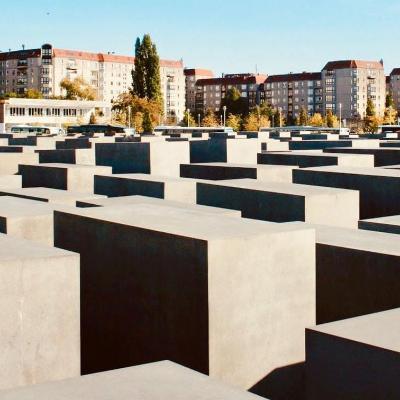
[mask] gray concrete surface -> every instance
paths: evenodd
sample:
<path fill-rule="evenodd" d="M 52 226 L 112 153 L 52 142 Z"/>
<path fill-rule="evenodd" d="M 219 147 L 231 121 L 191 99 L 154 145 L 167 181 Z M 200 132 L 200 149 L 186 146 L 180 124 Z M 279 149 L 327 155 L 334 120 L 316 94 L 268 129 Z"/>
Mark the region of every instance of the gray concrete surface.
<path fill-rule="evenodd" d="M 360 220 L 358 225 L 359 229 L 383 232 L 394 234 L 400 234 L 400 215 L 394 215 L 390 216 L 384 217 L 362 220 Z"/>
<path fill-rule="evenodd" d="M 21 163 L 37 164 L 39 161 L 38 155 L 34 153 L 28 153 L 30 152 L 22 153 L 6 153 L 2 152 L 4 153 L 0 153 L 0 175 L 12 175 L 18 173 L 18 165 Z"/>
<path fill-rule="evenodd" d="M 3 189 L 9 188 L 14 189 L 23 187 L 22 186 L 22 177 L 18 175 L 0 175 L 0 190 Z"/>
<path fill-rule="evenodd" d="M 1 323 L 0 336 L 0 389 L 4 389 L 78 376 L 80 371 L 79 269 L 79 255 L 63 250 L 0 234 L 0 319 Z"/>
<path fill-rule="evenodd" d="M 84 148 L 82 149 L 70 149 L 38 150 L 39 158 L 39 163 L 64 163 L 68 164 L 91 165 L 95 166 L 95 153 L 94 149 Z"/>

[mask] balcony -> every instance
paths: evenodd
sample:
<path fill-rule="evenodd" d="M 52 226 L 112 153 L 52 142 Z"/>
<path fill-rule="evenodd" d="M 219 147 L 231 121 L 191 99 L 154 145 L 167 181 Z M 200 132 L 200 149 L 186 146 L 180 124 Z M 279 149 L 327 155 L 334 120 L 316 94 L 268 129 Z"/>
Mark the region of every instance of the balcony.
<path fill-rule="evenodd" d="M 26 60 L 18 60 L 17 64 L 17 68 L 27 68 L 28 66 L 28 61 Z"/>

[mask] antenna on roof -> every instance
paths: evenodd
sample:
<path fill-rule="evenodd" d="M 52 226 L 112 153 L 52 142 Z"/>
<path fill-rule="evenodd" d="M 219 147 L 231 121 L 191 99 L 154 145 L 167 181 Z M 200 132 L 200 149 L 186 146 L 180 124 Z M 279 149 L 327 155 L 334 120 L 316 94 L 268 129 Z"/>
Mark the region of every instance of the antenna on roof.
<path fill-rule="evenodd" d="M 25 44 L 22 44 L 22 50 L 25 50 Z"/>

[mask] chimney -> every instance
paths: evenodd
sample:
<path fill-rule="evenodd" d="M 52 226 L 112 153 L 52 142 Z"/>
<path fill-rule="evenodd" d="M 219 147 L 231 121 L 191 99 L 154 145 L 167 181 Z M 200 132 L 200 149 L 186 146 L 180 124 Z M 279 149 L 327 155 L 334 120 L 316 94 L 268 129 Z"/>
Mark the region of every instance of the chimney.
<path fill-rule="evenodd" d="M 25 50 L 25 44 L 22 44 L 22 50 Z"/>

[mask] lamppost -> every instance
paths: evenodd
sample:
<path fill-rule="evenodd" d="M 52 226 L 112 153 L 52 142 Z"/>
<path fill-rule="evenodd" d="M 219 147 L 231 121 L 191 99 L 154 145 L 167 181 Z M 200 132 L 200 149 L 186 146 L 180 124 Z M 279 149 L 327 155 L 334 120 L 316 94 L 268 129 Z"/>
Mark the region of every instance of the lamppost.
<path fill-rule="evenodd" d="M 220 126 L 224 125 L 223 124 L 223 116 L 221 113 L 220 118 Z"/>
<path fill-rule="evenodd" d="M 342 124 L 342 103 L 339 103 L 339 133 L 340 135 Z"/>
<path fill-rule="evenodd" d="M 188 107 L 187 112 L 187 127 L 191 126 L 190 125 L 190 110 Z"/>
<path fill-rule="evenodd" d="M 225 104 L 223 107 L 223 125 L 225 128 L 226 124 L 226 113 L 227 107 Z"/>
<path fill-rule="evenodd" d="M 128 127 L 130 130 L 131 126 L 131 106 L 128 106 Z"/>
<path fill-rule="evenodd" d="M 199 112 L 198 117 L 198 127 L 202 126 L 201 125 L 201 115 Z"/>

